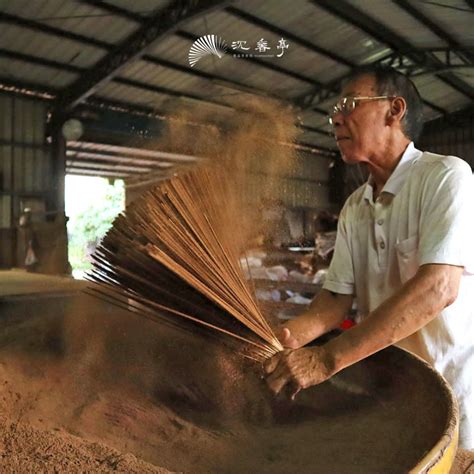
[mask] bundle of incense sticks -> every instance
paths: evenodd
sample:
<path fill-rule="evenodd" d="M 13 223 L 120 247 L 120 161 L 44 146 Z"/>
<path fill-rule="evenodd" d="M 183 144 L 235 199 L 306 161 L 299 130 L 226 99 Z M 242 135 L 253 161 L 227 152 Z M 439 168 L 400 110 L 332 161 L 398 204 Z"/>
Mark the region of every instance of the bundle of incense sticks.
<path fill-rule="evenodd" d="M 235 184 L 221 168 L 207 166 L 177 176 L 148 191 L 129 206 L 124 214 L 118 216 L 93 257 L 93 270 L 88 278 L 98 284 L 89 290 L 108 301 L 155 320 L 160 320 L 190 331 L 201 330 L 216 335 L 243 355 L 257 361 L 262 361 L 283 349 L 257 305 L 254 290 L 245 277 L 240 264 L 238 231 L 230 226 L 229 216 L 234 214 L 226 206 L 235 206 L 237 194 Z"/>

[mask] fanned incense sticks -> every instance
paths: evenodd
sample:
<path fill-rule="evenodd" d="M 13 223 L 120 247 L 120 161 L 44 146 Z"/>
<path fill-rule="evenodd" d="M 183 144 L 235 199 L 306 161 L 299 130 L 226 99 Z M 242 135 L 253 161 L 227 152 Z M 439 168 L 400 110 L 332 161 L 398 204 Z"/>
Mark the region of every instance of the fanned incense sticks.
<path fill-rule="evenodd" d="M 235 182 L 230 180 L 222 169 L 206 167 L 177 176 L 147 192 L 128 207 L 125 214 L 119 215 L 96 252 L 93 261 L 94 269 L 89 279 L 100 284 L 91 291 L 112 302 L 149 318 L 166 321 L 183 329 L 194 330 L 199 327 L 212 331 L 247 357 L 260 361 L 280 351 L 282 347 L 258 307 L 254 293 L 245 278 L 239 262 L 240 243 L 235 224 L 231 222 L 229 208 L 236 205 Z"/>

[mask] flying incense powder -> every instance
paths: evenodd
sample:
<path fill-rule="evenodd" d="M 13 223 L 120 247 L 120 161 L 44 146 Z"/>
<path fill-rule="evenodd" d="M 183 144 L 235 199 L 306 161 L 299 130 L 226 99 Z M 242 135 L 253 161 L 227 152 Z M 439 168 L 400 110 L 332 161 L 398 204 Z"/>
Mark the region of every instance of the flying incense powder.
<path fill-rule="evenodd" d="M 257 361 L 262 361 L 283 349 L 260 310 L 253 290 L 240 267 L 241 240 L 235 223 L 230 222 L 229 216 L 234 216 L 238 198 L 237 178 L 231 179 L 222 166 L 206 166 L 176 176 L 147 192 L 129 206 L 124 214 L 118 216 L 93 257 L 93 270 L 89 279 L 99 284 L 90 290 L 95 294 L 130 310 L 152 319 L 165 321 L 179 327 L 192 331 L 199 327 L 219 335 L 223 342 L 233 345 L 240 354 Z"/>

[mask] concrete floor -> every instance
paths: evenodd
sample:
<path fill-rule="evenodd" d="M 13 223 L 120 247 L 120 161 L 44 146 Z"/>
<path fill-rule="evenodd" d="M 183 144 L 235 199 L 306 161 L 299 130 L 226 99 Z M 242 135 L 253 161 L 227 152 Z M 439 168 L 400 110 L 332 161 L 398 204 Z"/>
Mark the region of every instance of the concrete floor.
<path fill-rule="evenodd" d="M 56 276 L 30 273 L 20 269 L 8 270 L 0 271 L 0 300 L 6 300 L 17 297 L 38 296 L 45 294 L 55 294 L 74 293 L 87 287 L 88 282 L 74 279 L 69 277 Z"/>

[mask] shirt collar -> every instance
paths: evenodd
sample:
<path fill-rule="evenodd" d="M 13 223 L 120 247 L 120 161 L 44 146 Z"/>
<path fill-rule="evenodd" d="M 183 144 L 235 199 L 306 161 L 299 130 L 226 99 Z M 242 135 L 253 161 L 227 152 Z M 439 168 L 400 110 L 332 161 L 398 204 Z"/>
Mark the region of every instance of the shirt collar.
<path fill-rule="evenodd" d="M 389 193 L 395 195 L 399 192 L 405 181 L 410 168 L 413 163 L 422 153 L 420 150 L 416 149 L 413 142 L 410 142 L 403 154 L 399 162 L 382 189 L 381 193 Z M 373 179 L 370 175 L 364 191 L 364 198 L 370 201 L 373 196 Z"/>

